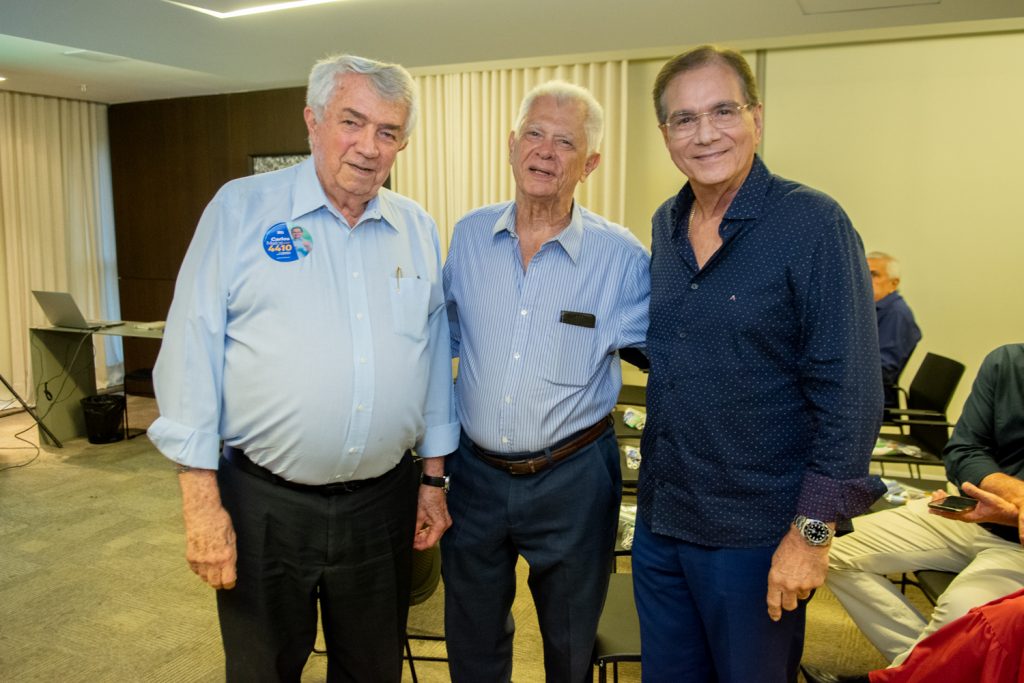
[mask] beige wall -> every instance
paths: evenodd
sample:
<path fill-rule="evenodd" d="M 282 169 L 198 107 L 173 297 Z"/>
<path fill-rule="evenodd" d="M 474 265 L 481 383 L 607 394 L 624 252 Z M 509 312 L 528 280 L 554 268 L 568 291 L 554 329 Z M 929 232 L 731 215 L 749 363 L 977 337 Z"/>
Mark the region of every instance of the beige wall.
<path fill-rule="evenodd" d="M 862 235 L 866 249 L 888 251 L 903 261 L 903 291 L 925 334 L 903 378 L 907 383 L 928 350 L 955 358 L 968 367 L 951 407 L 951 418 L 957 417 L 983 356 L 998 344 L 1024 341 L 1024 310 L 1021 262 L 1024 258 L 1024 222 L 1016 203 L 1024 175 L 1019 169 L 1024 155 L 1024 76 L 1019 66 L 1024 49 L 1024 33 L 1013 33 L 847 46 L 768 51 L 762 86 L 765 103 L 764 159 L 772 171 L 826 191 L 841 202 Z M 650 239 L 649 216 L 663 200 L 677 191 L 683 178 L 669 161 L 655 124 L 649 91 L 663 59 L 631 63 L 626 223 L 647 245 Z"/>
<path fill-rule="evenodd" d="M 773 171 L 822 189 L 841 201 L 863 237 L 866 249 L 886 251 L 900 258 L 904 270 L 901 291 L 912 307 L 924 336 L 905 373 L 908 382 L 927 350 L 963 361 L 968 368 L 951 408 L 957 416 L 984 354 L 999 344 L 1024 341 L 1024 310 L 1021 261 L 1024 256 L 1024 220 L 1016 202 L 1021 190 L 1024 129 L 1020 124 L 1024 103 L 1024 79 L 1020 67 L 1024 46 L 1023 33 L 827 48 L 768 52 L 765 157 Z"/>

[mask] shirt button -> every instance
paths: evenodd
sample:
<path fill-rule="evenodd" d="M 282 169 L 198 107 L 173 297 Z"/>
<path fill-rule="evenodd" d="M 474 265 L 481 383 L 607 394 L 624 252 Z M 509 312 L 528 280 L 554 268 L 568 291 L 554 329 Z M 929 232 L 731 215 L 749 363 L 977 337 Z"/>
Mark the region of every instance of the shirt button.
<path fill-rule="evenodd" d="M 358 449 L 356 448 L 350 448 L 349 451 L 350 454 L 354 454 L 358 453 Z"/>
<path fill-rule="evenodd" d="M 527 309 L 523 309 L 519 312 L 522 316 L 526 316 L 528 312 Z"/>
<path fill-rule="evenodd" d="M 513 352 L 513 358 L 517 360 L 520 359 L 520 354 L 519 352 L 515 352 L 514 354 Z"/>
<path fill-rule="evenodd" d="M 355 316 L 357 320 L 362 320 L 363 318 L 363 313 L 359 312 Z"/>
<path fill-rule="evenodd" d="M 338 480 L 342 479 L 342 475 L 337 475 L 333 478 L 337 480 Z"/>
<path fill-rule="evenodd" d="M 504 400 L 506 404 L 510 404 L 512 399 L 511 400 L 511 396 L 506 396 L 505 395 Z"/>
<path fill-rule="evenodd" d="M 353 272 L 352 276 L 354 280 L 355 279 L 358 279 L 359 275 L 359 272 Z"/>
<path fill-rule="evenodd" d="M 681 339 L 685 339 L 686 337 L 686 332 L 682 331 L 681 330 L 678 334 L 678 337 Z"/>
<path fill-rule="evenodd" d="M 365 356 L 361 356 L 359 359 L 359 363 L 362 364 L 366 364 L 367 362 L 367 360 Z"/>
<path fill-rule="evenodd" d="M 362 412 L 364 409 L 364 405 L 362 404 L 358 404 L 360 405 L 357 405 L 356 409 L 358 412 Z"/>
<path fill-rule="evenodd" d="M 502 438 L 501 436 L 501 442 L 502 444 L 506 444 L 510 442 L 509 441 L 508 437 L 503 436 Z"/>
<path fill-rule="evenodd" d="M 691 290 L 697 290 L 699 287 L 700 286 L 696 283 L 692 283 L 690 286 Z"/>

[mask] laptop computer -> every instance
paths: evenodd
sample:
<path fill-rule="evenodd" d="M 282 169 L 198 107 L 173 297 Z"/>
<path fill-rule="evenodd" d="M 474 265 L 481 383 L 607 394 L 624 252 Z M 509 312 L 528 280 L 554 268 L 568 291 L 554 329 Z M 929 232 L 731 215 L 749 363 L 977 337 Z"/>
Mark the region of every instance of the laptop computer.
<path fill-rule="evenodd" d="M 87 330 L 96 330 L 123 324 L 123 321 L 87 321 L 69 292 L 34 291 L 32 292 L 51 324 L 58 327 Z"/>

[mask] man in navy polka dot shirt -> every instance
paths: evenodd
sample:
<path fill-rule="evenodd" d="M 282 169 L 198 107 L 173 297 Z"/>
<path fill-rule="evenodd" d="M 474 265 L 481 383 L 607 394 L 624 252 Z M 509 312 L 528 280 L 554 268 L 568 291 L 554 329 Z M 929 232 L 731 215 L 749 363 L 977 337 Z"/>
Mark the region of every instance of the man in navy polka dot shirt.
<path fill-rule="evenodd" d="M 862 243 L 842 208 L 827 195 L 771 174 L 755 152 L 762 135 L 763 110 L 749 66 L 740 54 L 705 45 L 668 61 L 655 81 L 654 101 L 666 148 L 688 183 L 654 213 L 652 229 L 652 287 L 647 348 L 651 363 L 633 568 L 642 639 L 644 681 L 795 681 L 802 648 L 806 600 L 826 576 L 830 538 L 885 491 L 879 480 L 867 476 L 870 453 L 879 429 L 882 396 L 874 306 Z"/>

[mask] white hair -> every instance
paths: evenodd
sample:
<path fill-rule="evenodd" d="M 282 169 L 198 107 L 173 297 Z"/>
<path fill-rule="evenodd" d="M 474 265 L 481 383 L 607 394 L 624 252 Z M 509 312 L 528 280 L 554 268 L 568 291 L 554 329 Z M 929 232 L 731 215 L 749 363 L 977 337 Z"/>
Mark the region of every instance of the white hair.
<path fill-rule="evenodd" d="M 406 138 L 410 135 L 416 124 L 418 112 L 417 94 L 417 85 L 409 73 L 402 65 L 385 63 L 353 55 L 341 54 L 328 57 L 317 62 L 310 71 L 307 90 L 306 103 L 312 110 L 317 120 L 321 120 L 323 114 L 334 93 L 340 77 L 350 73 L 368 76 L 372 85 L 380 97 L 388 101 L 404 103 L 407 108 L 407 115 L 403 133 Z"/>
<path fill-rule="evenodd" d="M 900 262 L 895 258 L 888 254 L 880 251 L 873 251 L 868 253 L 866 258 L 871 259 L 876 259 L 882 261 L 886 264 L 886 274 L 889 279 L 899 279 L 901 274 Z"/>
<path fill-rule="evenodd" d="M 562 80 L 552 80 L 535 87 L 526 94 L 522 102 L 515 128 L 518 135 L 534 102 L 540 97 L 547 96 L 553 97 L 558 104 L 574 101 L 584 105 L 586 112 L 583 125 L 587 141 L 587 155 L 595 153 L 600 145 L 603 135 L 604 116 L 603 109 L 588 89 Z"/>

